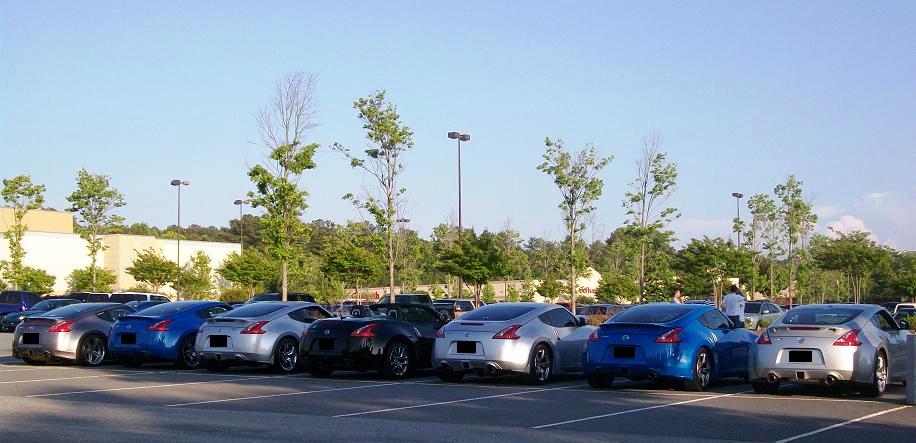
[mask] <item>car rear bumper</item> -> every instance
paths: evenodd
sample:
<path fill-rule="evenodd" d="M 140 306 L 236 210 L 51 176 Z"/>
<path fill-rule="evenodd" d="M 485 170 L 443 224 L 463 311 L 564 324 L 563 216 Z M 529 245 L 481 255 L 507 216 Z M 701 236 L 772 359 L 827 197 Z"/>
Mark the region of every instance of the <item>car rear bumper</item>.
<path fill-rule="evenodd" d="M 528 369 L 527 361 L 521 362 L 502 360 L 496 360 L 476 357 L 460 358 L 451 358 L 438 358 L 433 360 L 433 366 L 439 369 L 460 372 L 482 372 L 488 374 L 495 374 L 504 372 L 527 373 Z"/>
<path fill-rule="evenodd" d="M 76 353 L 41 347 L 30 347 L 14 347 L 12 350 L 12 357 L 21 359 L 28 358 L 34 360 L 46 361 L 65 360 L 76 360 Z"/>
<path fill-rule="evenodd" d="M 311 339 L 305 339 L 300 350 L 300 362 L 304 365 L 319 365 L 337 369 L 356 370 L 360 371 L 373 369 L 377 369 L 381 366 L 384 350 L 383 343 L 376 344 L 370 339 L 366 339 L 343 337 L 332 337 L 334 344 L 334 350 L 319 350 L 319 340 L 328 338 L 323 337 Z"/>

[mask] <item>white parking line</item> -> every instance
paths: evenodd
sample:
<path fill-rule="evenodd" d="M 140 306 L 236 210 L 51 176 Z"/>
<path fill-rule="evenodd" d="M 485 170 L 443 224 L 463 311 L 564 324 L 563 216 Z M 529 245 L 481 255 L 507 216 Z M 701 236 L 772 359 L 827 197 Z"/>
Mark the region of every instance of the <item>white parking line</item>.
<path fill-rule="evenodd" d="M 29 380 L 0 381 L 0 384 L 11 384 L 30 383 L 54 381 L 85 379 L 96 378 L 117 377 L 146 374 L 157 374 L 161 373 L 157 371 L 139 372 L 134 371 L 134 372 L 118 374 L 109 374 L 85 376 L 80 376 L 57 378 L 31 379 Z"/>
<path fill-rule="evenodd" d="M 320 389 L 307 391 L 300 391 L 285 393 L 234 398 L 214 400 L 203 401 L 183 403 L 164 405 L 167 407 L 176 407 L 227 402 L 237 401 L 258 399 L 311 394 L 336 391 L 342 391 L 394 385 L 402 383 L 381 383 L 379 384 L 367 385 L 338 388 Z"/>
<path fill-rule="evenodd" d="M 246 381 L 258 379 L 283 378 L 288 378 L 283 376 L 263 376 L 261 377 L 252 377 L 194 382 L 178 383 L 138 386 L 90 390 L 63 392 L 56 393 L 36 394 L 25 396 L 28 398 L 46 397 L 79 394 L 107 392 L 122 391 L 149 389 L 184 386 L 205 384 L 224 383 L 229 382 Z"/>
<path fill-rule="evenodd" d="M 721 398 L 733 396 L 740 394 L 751 392 L 752 391 L 742 391 L 742 392 L 718 395 L 699 398 L 672 403 L 628 410 L 605 414 L 564 421 L 560 422 L 536 426 L 532 427 L 532 429 L 540 429 L 564 425 L 574 423 L 605 418 L 656 409 L 657 409 L 698 402 Z"/>
<path fill-rule="evenodd" d="M 438 402 L 400 407 L 388 408 L 376 410 L 337 415 L 333 417 L 348 417 L 403 410 L 419 408 L 442 405 L 459 403 L 475 401 L 496 398 L 506 397 L 548 391 L 567 389 L 571 387 L 555 387 L 557 388 L 532 389 L 524 391 L 486 396 L 447 401 Z"/>
<path fill-rule="evenodd" d="M 834 429 L 850 424 L 858 422 L 893 412 L 910 407 L 905 405 L 894 408 L 878 412 L 854 419 L 821 428 L 816 430 L 777 441 L 776 443 L 784 443 L 804 438 Z"/>

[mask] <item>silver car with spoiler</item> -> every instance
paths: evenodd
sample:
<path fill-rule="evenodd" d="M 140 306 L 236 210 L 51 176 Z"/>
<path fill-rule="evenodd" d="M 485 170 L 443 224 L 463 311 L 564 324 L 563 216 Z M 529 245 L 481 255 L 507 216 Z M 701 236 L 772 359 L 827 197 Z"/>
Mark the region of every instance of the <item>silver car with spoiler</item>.
<path fill-rule="evenodd" d="M 816 384 L 832 385 L 845 384 L 856 386 L 863 393 L 870 396 L 881 396 L 890 382 L 903 382 L 906 368 L 906 324 L 900 326 L 886 310 L 876 305 L 852 304 L 820 304 L 796 307 L 785 313 L 760 335 L 750 353 L 749 376 L 756 393 L 775 393 L 781 383 Z"/>
<path fill-rule="evenodd" d="M 452 382 L 460 381 L 466 373 L 475 373 L 479 375 L 496 375 L 509 373 L 522 374 L 531 384 L 546 384 L 554 373 L 581 373 L 583 349 L 590 334 L 597 327 L 585 325 L 585 318 L 575 318 L 566 308 L 555 304 L 535 303 L 499 303 L 480 307 L 443 326 L 438 332 L 434 348 L 433 367 L 438 369 L 441 380 Z"/>
<path fill-rule="evenodd" d="M 33 365 L 41 365 L 49 361 L 72 360 L 83 366 L 97 366 L 102 364 L 108 355 L 107 349 L 108 337 L 112 324 L 120 318 L 133 312 L 133 308 L 117 303 L 78 303 L 55 309 L 34 317 L 25 318 L 17 327 L 14 334 L 12 346 L 13 356 Z"/>

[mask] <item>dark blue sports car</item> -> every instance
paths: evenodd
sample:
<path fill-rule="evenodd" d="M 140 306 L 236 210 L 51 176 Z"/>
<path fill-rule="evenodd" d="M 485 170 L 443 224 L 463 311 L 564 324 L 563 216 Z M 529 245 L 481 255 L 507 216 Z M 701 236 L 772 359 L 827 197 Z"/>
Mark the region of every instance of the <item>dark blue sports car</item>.
<path fill-rule="evenodd" d="M 681 381 L 688 390 L 704 391 L 714 379 L 729 377 L 748 377 L 748 350 L 757 337 L 754 333 L 732 324 L 727 317 L 713 306 L 701 304 L 683 304 L 655 303 L 627 309 L 603 324 L 589 338 L 583 357 L 583 372 L 592 387 L 609 388 L 616 376 L 634 380 L 649 379 L 655 381 L 668 379 Z"/>
<path fill-rule="evenodd" d="M 146 361 L 173 361 L 178 368 L 187 369 L 197 369 L 201 362 L 194 349 L 196 335 L 199 327 L 208 319 L 232 309 L 224 303 L 212 301 L 179 301 L 160 304 L 145 309 L 132 315 L 125 316 L 113 325 L 109 338 L 109 350 L 123 365 L 133 367 L 139 366 Z"/>

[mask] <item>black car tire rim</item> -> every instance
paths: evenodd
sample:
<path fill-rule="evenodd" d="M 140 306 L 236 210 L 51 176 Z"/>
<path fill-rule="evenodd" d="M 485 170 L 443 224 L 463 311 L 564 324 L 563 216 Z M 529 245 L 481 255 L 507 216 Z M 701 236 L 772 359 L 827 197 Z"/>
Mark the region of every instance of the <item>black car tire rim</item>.
<path fill-rule="evenodd" d="M 550 354 L 547 348 L 541 345 L 536 351 L 533 359 L 533 363 L 536 379 L 541 382 L 545 382 L 549 380 L 550 375 L 552 368 L 552 363 Z"/>
<path fill-rule="evenodd" d="M 696 362 L 696 373 L 697 381 L 700 387 L 704 388 L 708 386 L 711 378 L 711 362 L 709 358 L 709 353 L 703 350 L 698 356 Z"/>
<path fill-rule="evenodd" d="M 195 350 L 194 343 L 194 339 L 186 338 L 182 350 L 182 357 L 185 365 L 189 368 L 195 368 L 200 365 L 200 359 L 198 355 Z"/>
<path fill-rule="evenodd" d="M 399 377 L 405 375 L 409 369 L 409 356 L 407 348 L 402 343 L 394 343 L 389 352 L 388 363 L 391 373 Z"/>
<path fill-rule="evenodd" d="M 105 347 L 101 340 L 98 337 L 92 336 L 87 338 L 83 348 L 83 357 L 87 364 L 94 366 L 99 364 L 105 359 Z"/>
<path fill-rule="evenodd" d="M 288 371 L 295 369 L 297 362 L 297 346 L 290 340 L 283 340 L 280 344 L 277 351 L 278 363 L 281 369 Z"/>

